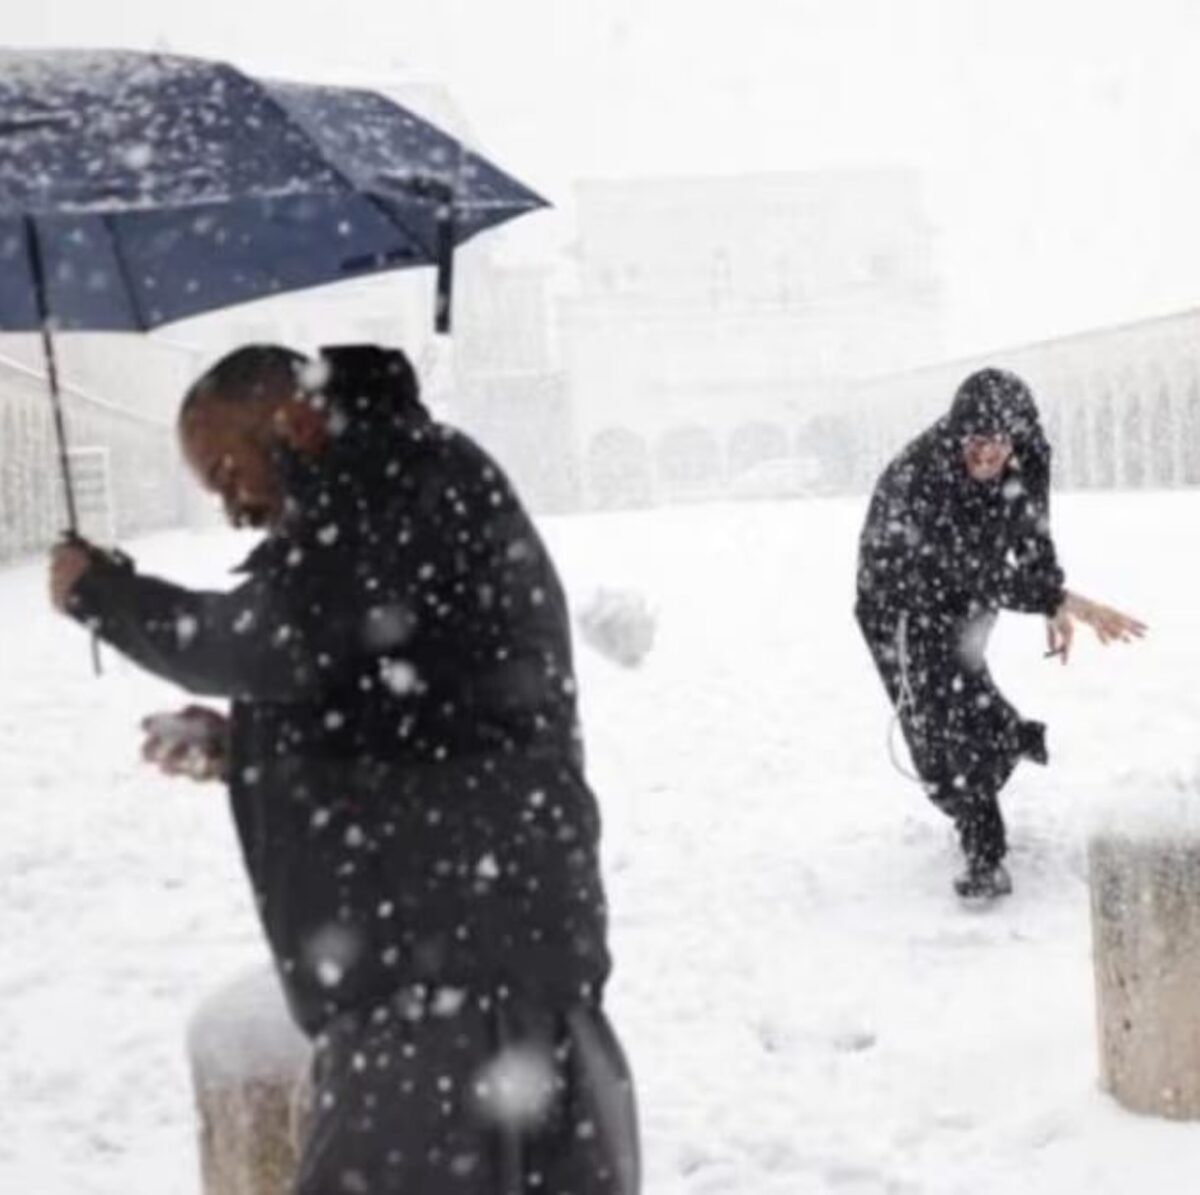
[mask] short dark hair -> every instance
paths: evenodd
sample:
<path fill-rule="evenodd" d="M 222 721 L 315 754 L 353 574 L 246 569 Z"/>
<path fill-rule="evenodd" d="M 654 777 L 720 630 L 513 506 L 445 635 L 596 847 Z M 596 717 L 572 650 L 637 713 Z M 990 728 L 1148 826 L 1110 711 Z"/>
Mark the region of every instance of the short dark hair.
<path fill-rule="evenodd" d="M 271 344 L 251 344 L 228 353 L 207 370 L 186 392 L 180 411 L 181 418 L 201 400 L 209 396 L 219 396 L 223 401 L 246 402 L 288 392 L 300 385 L 300 375 L 310 363 L 304 355 L 283 346 Z"/>

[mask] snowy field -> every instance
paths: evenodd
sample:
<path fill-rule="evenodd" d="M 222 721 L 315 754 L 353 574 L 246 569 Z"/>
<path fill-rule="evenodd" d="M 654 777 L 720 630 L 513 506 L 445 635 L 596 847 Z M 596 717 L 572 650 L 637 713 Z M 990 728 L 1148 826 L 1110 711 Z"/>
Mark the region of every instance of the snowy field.
<path fill-rule="evenodd" d="M 660 616 L 657 645 L 640 670 L 624 670 L 579 647 L 592 775 L 607 814 L 605 849 L 618 966 L 610 1004 L 639 1076 L 650 1195 L 1131 1195 L 1194 1195 L 1200 1168 L 1200 1129 L 1128 1116 L 1098 1090 L 1084 851 L 1089 814 L 1103 801 L 1137 802 L 1142 776 L 1196 772 L 1200 710 L 1200 608 L 1194 552 L 1200 493 L 1063 496 L 1054 523 L 1070 583 L 1147 619 L 1152 636 L 1136 649 L 1081 642 L 1069 668 L 1043 660 L 1039 620 L 1010 617 L 998 629 L 991 656 L 1001 684 L 1026 714 L 1050 722 L 1052 768 L 1023 767 L 1008 790 L 1016 896 L 988 913 L 964 912 L 948 890 L 956 858 L 948 828 L 887 761 L 885 702 L 850 617 L 854 543 L 863 503 L 822 501 L 698 508 L 554 521 L 546 528 L 578 603 L 601 584 L 645 592 Z M 138 763 L 137 718 L 175 700 L 169 690 L 108 658 L 104 678 L 92 679 L 84 635 L 47 613 L 41 567 L 0 572 L 4 679 L 0 707 L 0 1192 L 28 1195 L 196 1195 L 198 1184 L 183 1034 L 191 1009 L 220 982 L 263 956 L 220 789 L 157 780 Z M 135 545 L 143 569 L 210 581 L 246 547 L 230 533 L 177 534 Z"/>

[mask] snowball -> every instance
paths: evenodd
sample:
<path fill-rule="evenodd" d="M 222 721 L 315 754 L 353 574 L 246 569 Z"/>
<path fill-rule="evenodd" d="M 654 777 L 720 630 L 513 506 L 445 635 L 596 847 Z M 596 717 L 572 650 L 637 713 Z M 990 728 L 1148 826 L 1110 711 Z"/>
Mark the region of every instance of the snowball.
<path fill-rule="evenodd" d="M 628 668 L 639 666 L 652 647 L 656 632 L 656 617 L 643 596 L 633 591 L 601 588 L 597 590 L 579 613 L 578 623 L 583 640 L 607 659 Z"/>

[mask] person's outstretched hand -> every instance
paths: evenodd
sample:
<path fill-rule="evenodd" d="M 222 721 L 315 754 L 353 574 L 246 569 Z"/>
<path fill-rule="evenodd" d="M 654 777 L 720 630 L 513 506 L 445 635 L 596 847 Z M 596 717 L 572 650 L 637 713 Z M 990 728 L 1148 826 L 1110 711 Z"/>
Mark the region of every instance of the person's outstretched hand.
<path fill-rule="evenodd" d="M 1142 638 L 1148 629 L 1144 623 L 1115 609 L 1073 593 L 1068 593 L 1056 614 L 1047 621 L 1048 655 L 1059 655 L 1064 664 L 1068 662 L 1074 639 L 1074 623 L 1079 622 L 1091 627 L 1103 645 L 1116 641 L 1127 642 Z"/>
<path fill-rule="evenodd" d="M 190 705 L 177 712 L 156 714 L 146 717 L 141 724 L 145 737 L 142 749 L 143 759 L 155 765 L 167 776 L 185 776 L 197 781 L 225 779 L 228 766 L 228 720 L 220 712 L 204 706 Z"/>

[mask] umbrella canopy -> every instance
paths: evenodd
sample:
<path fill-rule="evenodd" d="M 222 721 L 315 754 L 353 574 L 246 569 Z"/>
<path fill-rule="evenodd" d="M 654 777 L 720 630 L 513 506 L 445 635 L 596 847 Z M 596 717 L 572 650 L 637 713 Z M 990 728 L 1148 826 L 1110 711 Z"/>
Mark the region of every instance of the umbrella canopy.
<path fill-rule="evenodd" d="M 136 331 L 257 298 L 387 270 L 437 263 L 441 273 L 439 317 L 448 318 L 450 258 L 454 247 L 484 229 L 546 205 L 539 196 L 445 133 L 380 94 L 368 91 L 254 80 L 227 65 L 173 56 L 117 51 L 0 51 L 0 331 L 33 331 L 49 321 L 56 330 Z"/>

